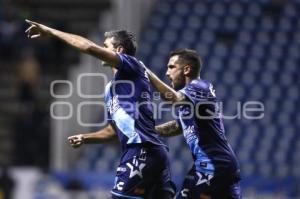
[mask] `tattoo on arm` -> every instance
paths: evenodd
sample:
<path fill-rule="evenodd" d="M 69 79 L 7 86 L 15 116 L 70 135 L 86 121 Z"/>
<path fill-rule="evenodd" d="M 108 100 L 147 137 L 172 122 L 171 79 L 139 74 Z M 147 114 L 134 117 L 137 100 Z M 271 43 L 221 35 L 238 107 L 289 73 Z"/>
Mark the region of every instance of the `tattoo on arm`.
<path fill-rule="evenodd" d="M 174 120 L 169 122 L 156 126 L 156 129 L 161 136 L 166 137 L 174 136 L 178 135 L 182 133 L 182 130 L 178 123 Z"/>

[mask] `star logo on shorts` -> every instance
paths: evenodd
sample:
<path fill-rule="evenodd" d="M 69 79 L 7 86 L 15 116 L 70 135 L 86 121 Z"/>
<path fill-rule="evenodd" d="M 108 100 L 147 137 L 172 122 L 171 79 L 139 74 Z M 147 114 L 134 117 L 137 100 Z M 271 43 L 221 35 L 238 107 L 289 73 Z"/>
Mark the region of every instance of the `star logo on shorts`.
<path fill-rule="evenodd" d="M 199 172 L 196 172 L 196 173 L 199 178 L 196 184 L 197 185 L 204 184 L 202 183 L 207 183 L 209 186 L 209 182 L 213 177 L 213 175 L 203 173 Z"/>
<path fill-rule="evenodd" d="M 142 169 L 147 165 L 144 163 L 139 164 L 141 165 L 133 165 L 130 163 L 125 164 L 128 166 L 130 170 L 130 174 L 129 178 L 131 178 L 137 175 L 142 178 L 143 178 L 142 171 Z"/>

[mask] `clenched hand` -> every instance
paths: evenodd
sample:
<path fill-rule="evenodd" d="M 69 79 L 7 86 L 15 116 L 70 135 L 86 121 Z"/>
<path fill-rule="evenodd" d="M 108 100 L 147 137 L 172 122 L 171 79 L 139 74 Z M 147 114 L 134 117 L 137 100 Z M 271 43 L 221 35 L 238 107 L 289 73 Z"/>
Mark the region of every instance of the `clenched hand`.
<path fill-rule="evenodd" d="M 76 135 L 68 137 L 68 140 L 70 144 L 73 148 L 77 148 L 81 146 L 84 142 L 84 139 L 82 134 L 77 134 L 79 135 Z"/>

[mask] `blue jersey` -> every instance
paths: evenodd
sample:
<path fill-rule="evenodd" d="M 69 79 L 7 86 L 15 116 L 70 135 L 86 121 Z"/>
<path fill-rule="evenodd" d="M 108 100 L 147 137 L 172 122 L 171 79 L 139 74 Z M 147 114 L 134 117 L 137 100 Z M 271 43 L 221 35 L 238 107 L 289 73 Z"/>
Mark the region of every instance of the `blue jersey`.
<path fill-rule="evenodd" d="M 153 108 L 151 99 L 152 95 L 152 90 L 150 86 L 150 82 L 146 74 L 144 65 L 140 61 L 133 57 L 128 55 L 119 53 L 121 64 L 118 68 L 118 70 L 111 81 L 106 85 L 105 92 L 105 101 L 108 112 L 108 119 L 116 131 L 123 148 L 124 150 L 128 145 L 137 144 L 145 145 L 145 143 L 156 145 L 161 145 L 165 146 L 158 137 L 158 134 L 155 130 L 155 124 L 153 116 Z"/>
<path fill-rule="evenodd" d="M 179 123 L 182 127 L 184 136 L 191 151 L 195 162 L 195 170 L 212 176 L 223 173 L 239 173 L 239 167 L 237 159 L 226 138 L 218 102 L 215 95 L 215 92 L 211 83 L 200 79 L 195 79 L 182 89 L 180 91 L 185 95 L 188 100 L 186 104 L 181 105 L 178 109 Z"/>

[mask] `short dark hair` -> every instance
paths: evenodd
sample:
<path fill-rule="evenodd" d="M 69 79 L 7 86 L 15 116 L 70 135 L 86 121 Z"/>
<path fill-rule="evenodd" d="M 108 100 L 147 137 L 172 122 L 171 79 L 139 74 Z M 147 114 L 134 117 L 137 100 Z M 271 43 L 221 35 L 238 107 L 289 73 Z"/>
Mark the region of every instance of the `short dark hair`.
<path fill-rule="evenodd" d="M 134 34 L 125 30 L 116 30 L 112 31 L 106 32 L 104 34 L 105 38 L 114 38 L 114 42 L 113 44 L 116 49 L 118 46 L 122 46 L 124 49 L 126 54 L 134 56 L 136 52 L 137 46 L 136 40 Z"/>
<path fill-rule="evenodd" d="M 200 72 L 202 67 L 202 61 L 197 51 L 185 48 L 186 49 L 179 49 L 171 52 L 169 56 L 170 58 L 177 55 L 178 57 L 179 62 L 180 62 L 187 65 L 187 64 L 191 66 L 193 71 L 195 72 L 195 75 L 199 75 Z"/>

